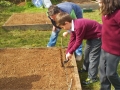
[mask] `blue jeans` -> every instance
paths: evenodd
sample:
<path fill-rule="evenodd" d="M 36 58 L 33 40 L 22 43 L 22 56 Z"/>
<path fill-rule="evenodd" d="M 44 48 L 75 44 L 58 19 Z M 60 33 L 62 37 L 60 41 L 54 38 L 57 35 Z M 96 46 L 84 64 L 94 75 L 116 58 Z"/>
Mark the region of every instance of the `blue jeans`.
<path fill-rule="evenodd" d="M 56 29 L 58 30 L 52 31 L 52 33 L 50 37 L 50 39 L 47 45 L 47 47 L 51 47 L 55 46 L 58 36 L 59 33 L 61 29 Z M 75 56 L 80 55 L 82 55 L 82 43 L 78 48 L 77 50 L 76 48 L 75 55 Z"/>

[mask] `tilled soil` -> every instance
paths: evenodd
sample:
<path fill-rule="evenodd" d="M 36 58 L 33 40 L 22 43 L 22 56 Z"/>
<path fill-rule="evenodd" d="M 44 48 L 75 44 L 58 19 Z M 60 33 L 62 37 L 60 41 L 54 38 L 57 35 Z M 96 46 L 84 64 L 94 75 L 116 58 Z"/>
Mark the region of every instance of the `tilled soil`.
<path fill-rule="evenodd" d="M 65 59 L 64 54 L 65 49 L 55 48 L 33 48 L 29 49 L 23 48 L 16 48 L 12 49 L 0 49 L 0 90 L 67 90 L 70 88 L 71 88 L 70 90 L 81 90 L 81 87 L 77 70 L 77 66 L 76 65 L 74 60 L 73 62 L 73 59 L 66 64 L 65 63 L 65 67 L 62 67 L 62 65 L 61 61 Z"/>
<path fill-rule="evenodd" d="M 33 24 L 45 24 L 49 23 L 50 24 L 51 23 L 46 14 L 47 13 L 16 13 L 14 14 L 9 18 L 5 24 L 5 25 L 9 25 L 7 26 L 12 25 L 12 26 L 15 25 L 26 25 L 30 24 L 28 25 Z"/>

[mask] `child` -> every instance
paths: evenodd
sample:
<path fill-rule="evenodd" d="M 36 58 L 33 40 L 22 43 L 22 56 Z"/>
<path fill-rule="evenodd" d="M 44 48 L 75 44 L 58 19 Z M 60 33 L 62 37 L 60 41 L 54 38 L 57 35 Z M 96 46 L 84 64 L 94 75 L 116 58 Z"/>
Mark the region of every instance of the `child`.
<path fill-rule="evenodd" d="M 100 8 L 102 16 L 103 27 L 102 28 L 102 47 L 100 59 L 100 65 L 99 63 L 100 69 L 99 67 L 100 79 L 100 83 L 101 85 L 100 90 L 111 90 L 111 86 L 112 84 L 115 89 L 113 90 L 120 90 L 120 79 L 117 72 L 117 68 L 120 60 L 120 0 L 98 0 L 98 1 Z"/>
<path fill-rule="evenodd" d="M 91 49 L 89 53 L 89 64 L 88 73 L 88 77 L 85 82 L 84 80 L 82 83 L 82 84 L 87 85 L 89 84 L 97 81 L 98 67 L 100 54 L 101 48 L 101 33 L 102 25 L 95 21 L 87 19 L 75 19 L 73 20 L 70 16 L 69 14 L 62 12 L 60 13 L 56 16 L 55 22 L 56 20 L 57 25 L 65 30 L 71 30 L 71 34 L 69 44 L 67 49 L 66 58 L 68 60 L 70 60 L 74 51 L 77 49 L 82 42 L 83 39 L 86 39 L 87 41 L 86 45 L 87 43 L 88 45 L 86 46 L 91 46 Z"/>
<path fill-rule="evenodd" d="M 51 47 L 55 46 L 57 39 L 59 33 L 61 29 L 60 27 L 56 26 L 55 20 L 56 16 L 59 12 L 65 12 L 69 14 L 71 14 L 69 15 L 73 18 L 82 18 L 83 16 L 82 15 L 82 11 L 79 5 L 76 4 L 71 2 L 62 2 L 64 3 L 60 3 L 56 5 L 51 5 L 48 9 L 48 16 L 51 21 L 53 25 L 53 27 L 50 39 L 47 45 L 47 47 Z M 77 50 L 76 48 L 75 54 L 76 60 L 79 61 L 82 59 L 82 43 L 78 48 Z M 69 32 L 65 32 L 66 36 L 68 33 Z M 63 35 L 64 37 L 64 34 Z"/>

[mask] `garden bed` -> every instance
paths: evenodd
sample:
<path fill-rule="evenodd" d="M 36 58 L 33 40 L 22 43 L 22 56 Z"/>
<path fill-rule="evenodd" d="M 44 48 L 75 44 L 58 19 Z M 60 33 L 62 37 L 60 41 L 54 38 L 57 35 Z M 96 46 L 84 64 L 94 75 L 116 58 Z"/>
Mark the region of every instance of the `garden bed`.
<path fill-rule="evenodd" d="M 47 16 L 46 13 L 16 13 L 12 15 L 11 16 L 8 20 L 7 20 L 3 26 L 4 29 L 11 30 L 32 30 L 30 29 L 35 30 L 51 30 L 49 29 L 53 27 L 52 26 L 51 22 Z"/>
<path fill-rule="evenodd" d="M 59 48 L 18 48 L 10 48 L 8 49 L 0 49 L 0 90 L 82 90 L 78 73 L 76 62 L 74 56 L 73 56 L 71 60 L 63 66 L 62 61 L 65 60 L 65 49 Z"/>

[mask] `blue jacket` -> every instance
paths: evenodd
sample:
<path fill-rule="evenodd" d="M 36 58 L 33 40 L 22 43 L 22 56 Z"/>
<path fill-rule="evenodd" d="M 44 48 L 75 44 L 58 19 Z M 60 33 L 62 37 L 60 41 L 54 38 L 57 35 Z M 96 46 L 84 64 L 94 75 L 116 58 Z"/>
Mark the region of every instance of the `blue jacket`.
<path fill-rule="evenodd" d="M 67 13 L 70 14 L 73 9 L 75 13 L 77 18 L 82 18 L 83 17 L 81 8 L 79 8 L 81 7 L 76 4 L 71 2 L 63 2 L 65 3 L 61 3 L 57 5 L 62 11 Z"/>
<path fill-rule="evenodd" d="M 60 8 L 60 10 L 69 14 L 70 14 L 73 9 L 75 13 L 77 18 L 82 18 L 83 17 L 82 12 L 82 10 L 79 5 L 76 4 L 71 2 L 64 2 L 56 5 Z M 50 17 L 49 17 L 52 23 L 55 27 L 59 28 L 61 27 L 56 26 L 55 20 L 54 22 Z"/>

